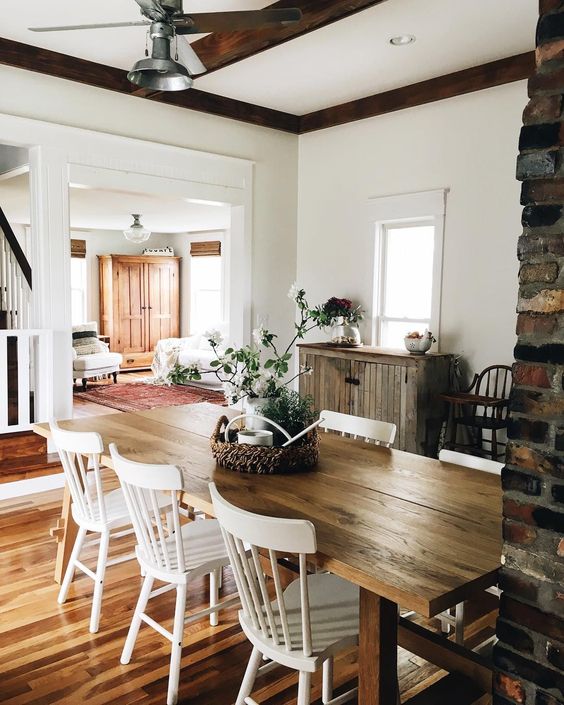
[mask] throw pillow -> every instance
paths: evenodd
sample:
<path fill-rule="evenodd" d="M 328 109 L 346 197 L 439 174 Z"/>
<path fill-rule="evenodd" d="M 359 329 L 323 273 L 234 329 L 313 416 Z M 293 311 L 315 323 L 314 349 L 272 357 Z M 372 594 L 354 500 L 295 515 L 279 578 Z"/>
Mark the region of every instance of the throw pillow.
<path fill-rule="evenodd" d="M 73 327 L 72 335 L 73 341 L 73 346 L 74 350 L 78 356 L 89 355 L 106 351 L 106 346 L 97 338 L 96 323 L 88 323 Z"/>

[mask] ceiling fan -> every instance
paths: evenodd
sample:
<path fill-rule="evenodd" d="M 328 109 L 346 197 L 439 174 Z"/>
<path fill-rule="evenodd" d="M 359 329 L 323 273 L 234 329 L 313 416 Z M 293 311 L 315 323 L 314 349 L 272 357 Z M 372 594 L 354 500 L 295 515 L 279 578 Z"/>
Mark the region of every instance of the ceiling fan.
<path fill-rule="evenodd" d="M 299 21 L 302 17 L 301 9 L 296 8 L 222 12 L 184 13 L 182 0 L 135 0 L 140 7 L 144 19 L 139 21 L 46 27 L 29 27 L 32 32 L 46 32 L 138 26 L 146 26 L 152 41 L 152 50 L 150 58 L 146 50 L 146 58 L 137 62 L 128 74 L 128 80 L 140 87 L 160 91 L 172 91 L 185 90 L 193 85 L 192 77 L 205 72 L 206 68 L 183 35 L 219 32 L 230 32 L 248 29 L 258 29 L 282 26 Z M 171 56 L 171 43 L 175 41 L 175 61 Z"/>

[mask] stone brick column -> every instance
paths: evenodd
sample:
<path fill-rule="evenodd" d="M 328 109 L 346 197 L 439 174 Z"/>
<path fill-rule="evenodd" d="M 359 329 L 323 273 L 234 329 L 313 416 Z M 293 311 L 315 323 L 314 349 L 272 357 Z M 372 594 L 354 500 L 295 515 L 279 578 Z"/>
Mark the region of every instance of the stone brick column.
<path fill-rule="evenodd" d="M 510 424 L 506 463 L 503 473 L 504 501 L 504 566 L 501 577 L 502 594 L 498 627 L 499 642 L 494 651 L 497 671 L 494 684 L 496 704 L 555 705 L 564 701 L 564 281 L 564 0 L 540 0 L 540 18 L 537 31 L 537 68 L 529 83 L 529 102 L 524 113 L 517 170 L 518 179 L 522 181 L 523 233 L 518 246 L 520 265 L 517 330 L 518 342 L 515 349 L 514 390 L 510 404 Z"/>

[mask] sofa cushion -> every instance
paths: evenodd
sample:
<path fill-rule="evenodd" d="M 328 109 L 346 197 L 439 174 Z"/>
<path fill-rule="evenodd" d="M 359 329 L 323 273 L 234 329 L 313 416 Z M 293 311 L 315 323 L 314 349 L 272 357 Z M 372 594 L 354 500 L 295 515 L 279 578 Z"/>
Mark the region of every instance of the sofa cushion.
<path fill-rule="evenodd" d="M 73 347 L 78 356 L 99 353 L 107 352 L 107 346 L 97 338 L 97 322 L 89 322 L 84 324 L 73 326 L 72 333 Z"/>
<path fill-rule="evenodd" d="M 73 361 L 73 370 L 80 372 L 86 372 L 94 370 L 111 369 L 118 369 L 123 360 L 122 355 L 118 353 L 106 352 L 101 353 L 96 353 L 79 356 Z"/>

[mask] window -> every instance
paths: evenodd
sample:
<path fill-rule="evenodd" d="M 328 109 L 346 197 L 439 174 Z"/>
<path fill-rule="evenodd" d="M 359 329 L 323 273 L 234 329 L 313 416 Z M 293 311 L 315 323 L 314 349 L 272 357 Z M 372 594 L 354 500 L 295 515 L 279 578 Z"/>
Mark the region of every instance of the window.
<path fill-rule="evenodd" d="M 374 321 L 373 332 L 374 344 L 383 347 L 404 349 L 403 339 L 409 332 L 430 329 L 438 338 L 442 257 L 442 243 L 444 212 L 444 192 L 431 192 L 431 194 L 416 194 L 378 199 L 382 201 L 376 211 L 382 218 L 375 223 Z"/>
<path fill-rule="evenodd" d="M 86 322 L 86 311 L 87 283 L 86 268 L 85 247 L 83 254 L 75 252 L 75 243 L 85 243 L 81 241 L 72 240 L 71 255 L 71 309 L 72 325 L 78 325 Z"/>
<path fill-rule="evenodd" d="M 191 248 L 190 269 L 190 330 L 192 334 L 201 333 L 212 327 L 216 327 L 223 322 L 223 266 L 221 254 L 221 246 L 219 242 L 215 243 L 193 242 Z"/>

